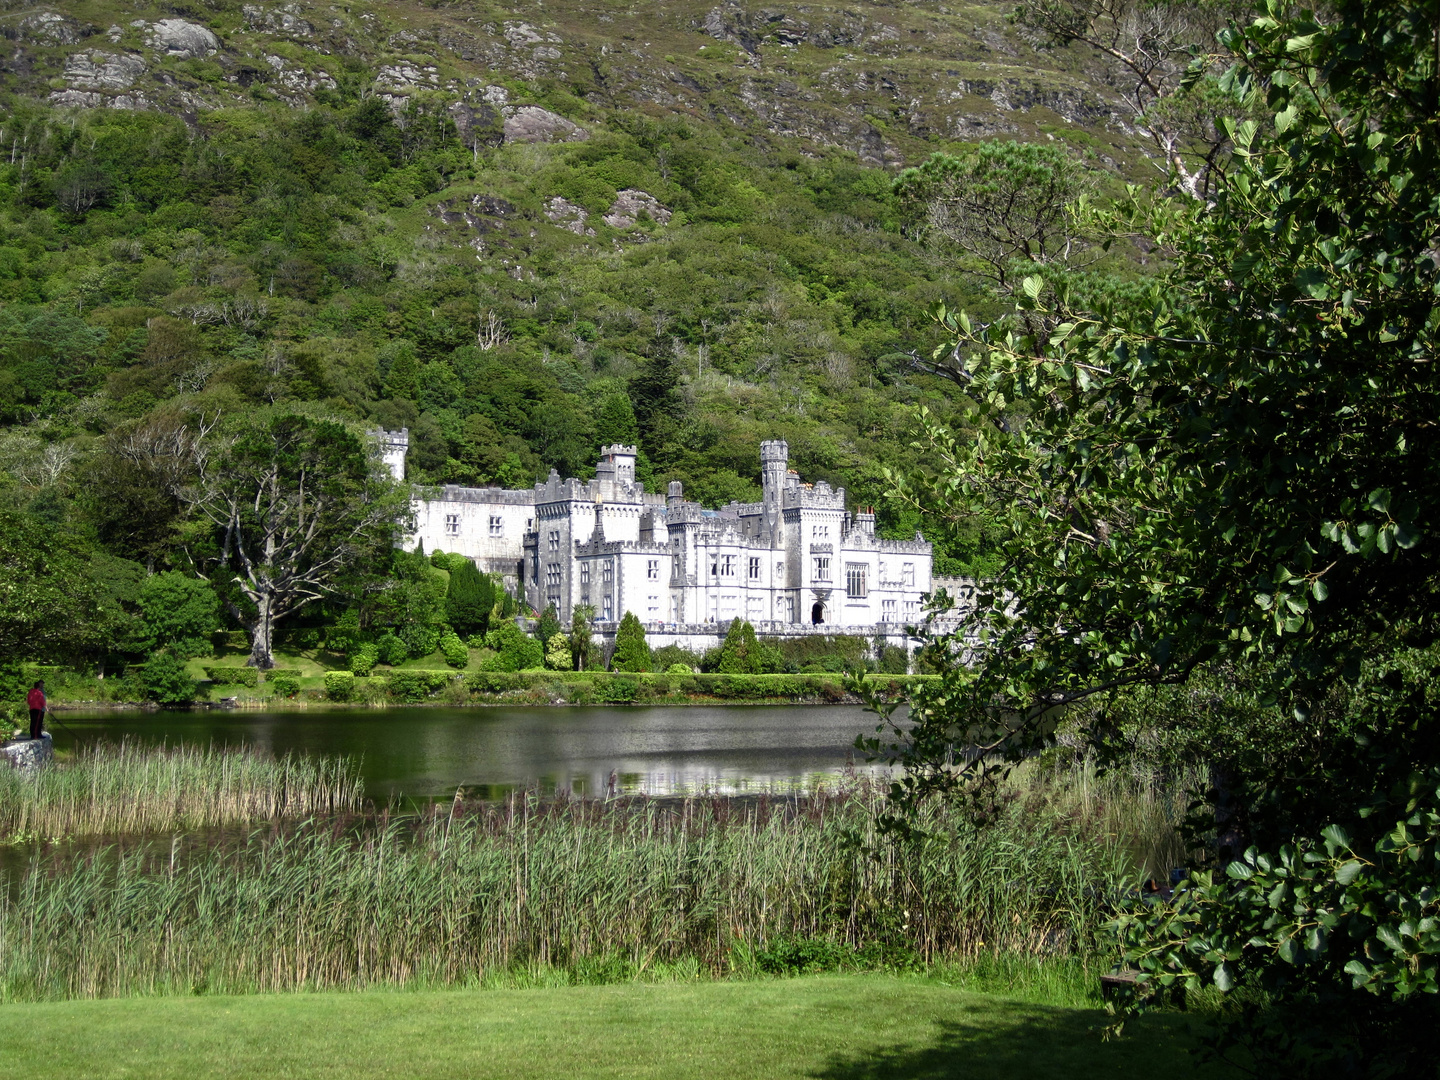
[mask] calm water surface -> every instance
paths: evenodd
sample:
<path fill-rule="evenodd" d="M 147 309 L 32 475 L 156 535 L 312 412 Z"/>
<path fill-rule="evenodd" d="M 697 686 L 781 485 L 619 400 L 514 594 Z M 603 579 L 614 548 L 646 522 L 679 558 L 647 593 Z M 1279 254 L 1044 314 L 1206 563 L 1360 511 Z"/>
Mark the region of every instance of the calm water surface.
<path fill-rule="evenodd" d="M 368 794 L 375 799 L 449 797 L 461 786 L 474 795 L 495 796 L 520 787 L 601 796 L 609 790 L 658 795 L 703 790 L 727 793 L 805 789 L 852 766 L 854 736 L 873 731 L 874 717 L 855 706 L 693 706 L 689 707 L 639 707 L 407 708 L 271 712 L 251 711 L 61 713 L 51 729 L 60 748 L 101 740 L 258 746 L 277 754 L 344 755 L 359 759 Z"/>

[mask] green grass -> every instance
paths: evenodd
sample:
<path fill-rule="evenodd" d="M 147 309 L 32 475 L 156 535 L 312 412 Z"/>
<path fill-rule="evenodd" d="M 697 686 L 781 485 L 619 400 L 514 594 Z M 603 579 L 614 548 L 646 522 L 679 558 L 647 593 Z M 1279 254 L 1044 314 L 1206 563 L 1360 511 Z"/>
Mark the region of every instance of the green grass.
<path fill-rule="evenodd" d="M 820 1078 L 824 1080 L 1001 1080 L 1044 1077 L 1181 1077 L 1226 1075 L 1196 1070 L 1185 1050 L 1191 1045 L 1183 1019 L 1161 1016 L 1130 1025 L 1123 1040 L 1101 1041 L 1104 1014 L 1097 1010 L 1037 1005 L 967 992 L 930 979 L 868 975 L 737 982 L 408 993 L 315 994 L 90 1001 L 6 1006 L 0 1016 L 0 1074 L 11 1080 L 42 1078 L 374 1077 L 435 1078 L 628 1077 Z"/>

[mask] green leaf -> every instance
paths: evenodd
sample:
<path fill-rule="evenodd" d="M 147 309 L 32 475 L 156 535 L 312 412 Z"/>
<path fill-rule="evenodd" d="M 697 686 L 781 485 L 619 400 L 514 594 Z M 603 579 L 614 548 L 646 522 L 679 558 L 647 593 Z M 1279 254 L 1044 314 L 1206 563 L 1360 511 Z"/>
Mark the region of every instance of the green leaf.
<path fill-rule="evenodd" d="M 1043 278 L 1037 275 L 1032 275 L 1024 278 L 1021 283 L 1023 292 L 1033 300 L 1038 299 L 1042 292 L 1045 284 Z"/>
<path fill-rule="evenodd" d="M 1364 868 L 1364 864 L 1358 860 L 1349 860 L 1344 863 L 1335 871 L 1334 878 L 1340 885 L 1349 885 L 1356 879 Z"/>
<path fill-rule="evenodd" d="M 1234 970 L 1228 962 L 1223 962 L 1217 966 L 1213 976 L 1214 985 L 1222 992 L 1228 992 L 1234 988 L 1236 982 Z"/>

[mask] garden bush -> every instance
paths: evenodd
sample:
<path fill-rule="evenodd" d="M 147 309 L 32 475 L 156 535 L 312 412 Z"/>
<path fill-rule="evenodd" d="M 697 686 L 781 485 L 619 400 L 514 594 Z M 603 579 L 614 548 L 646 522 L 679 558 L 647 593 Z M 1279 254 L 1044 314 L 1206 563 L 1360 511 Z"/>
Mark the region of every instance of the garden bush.
<path fill-rule="evenodd" d="M 279 679 L 289 679 L 298 680 L 301 676 L 300 670 L 296 668 L 290 668 L 274 667 L 264 674 L 266 682 L 273 682 Z"/>
<path fill-rule="evenodd" d="M 178 657 L 167 652 L 160 652 L 152 656 L 150 660 L 141 667 L 138 678 L 140 690 L 144 700 L 164 704 L 185 703 L 193 700 L 198 688 L 196 683 L 186 672 L 184 662 Z"/>
<path fill-rule="evenodd" d="M 235 666 L 206 666 L 204 670 L 208 678 L 213 682 L 218 684 L 251 687 L 257 686 L 259 679 L 259 672 L 255 667 Z"/>
<path fill-rule="evenodd" d="M 350 656 L 349 661 L 351 670 L 354 675 L 362 677 L 369 676 L 379 658 L 379 646 L 374 643 L 363 643 Z"/>
<path fill-rule="evenodd" d="M 394 666 L 399 664 L 409 657 L 409 648 L 403 640 L 392 633 L 387 632 L 376 643 L 379 662 L 390 666 Z"/>
<path fill-rule="evenodd" d="M 267 683 L 272 689 L 275 696 L 293 698 L 300 692 L 300 679 L 287 675 L 267 677 Z"/>
<path fill-rule="evenodd" d="M 406 702 L 417 702 L 423 700 L 432 693 L 446 686 L 454 676 L 452 672 L 444 670 L 406 669 L 391 672 L 386 679 L 386 689 L 392 698 Z"/>
<path fill-rule="evenodd" d="M 468 665 L 470 657 L 469 649 L 456 633 L 450 632 L 441 637 L 439 646 L 446 662 L 449 666 L 462 669 Z"/>
<path fill-rule="evenodd" d="M 353 673 L 337 671 L 326 672 L 325 679 L 325 688 L 327 699 L 334 701 L 349 701 L 353 699 L 355 692 L 355 677 Z"/>

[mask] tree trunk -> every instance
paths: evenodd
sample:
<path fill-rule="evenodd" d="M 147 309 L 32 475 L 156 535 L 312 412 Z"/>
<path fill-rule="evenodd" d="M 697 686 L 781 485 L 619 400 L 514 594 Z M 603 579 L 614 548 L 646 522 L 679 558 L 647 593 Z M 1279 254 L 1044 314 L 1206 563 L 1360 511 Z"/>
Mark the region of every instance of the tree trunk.
<path fill-rule="evenodd" d="M 272 644 L 274 617 L 271 597 L 265 594 L 256 603 L 256 614 L 251 620 L 247 620 L 246 626 L 251 638 L 251 650 L 247 665 L 262 670 L 269 670 L 275 666 L 272 651 Z"/>

